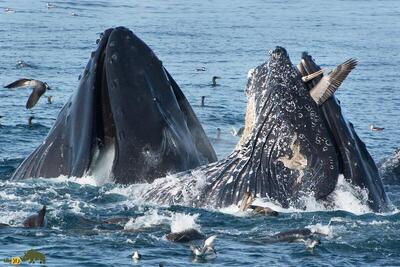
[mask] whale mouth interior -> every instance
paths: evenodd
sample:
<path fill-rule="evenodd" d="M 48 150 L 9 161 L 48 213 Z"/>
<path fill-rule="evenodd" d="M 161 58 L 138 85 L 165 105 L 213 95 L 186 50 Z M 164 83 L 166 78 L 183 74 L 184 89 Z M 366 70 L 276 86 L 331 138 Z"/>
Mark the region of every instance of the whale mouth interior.
<path fill-rule="evenodd" d="M 107 79 L 106 68 L 107 65 L 105 61 L 106 55 L 106 49 L 104 49 L 99 59 L 97 69 L 96 82 L 95 87 L 97 88 L 95 96 L 95 102 L 100 104 L 94 105 L 95 109 L 94 116 L 94 125 L 93 129 L 94 133 L 94 139 L 92 142 L 92 160 L 89 169 L 89 174 L 94 176 L 101 183 L 112 180 L 113 176 L 112 170 L 117 148 L 116 144 L 116 130 L 113 115 L 111 109 Z"/>

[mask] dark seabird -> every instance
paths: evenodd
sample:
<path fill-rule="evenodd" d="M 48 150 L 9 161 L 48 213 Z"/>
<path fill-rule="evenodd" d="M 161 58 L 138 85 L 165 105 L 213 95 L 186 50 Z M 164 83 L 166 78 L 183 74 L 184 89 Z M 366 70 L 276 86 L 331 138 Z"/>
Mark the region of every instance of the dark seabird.
<path fill-rule="evenodd" d="M 242 200 L 241 204 L 239 208 L 240 211 L 246 211 L 250 209 L 253 213 L 258 214 L 270 216 L 278 216 L 279 214 L 278 212 L 268 207 L 264 207 L 252 204 L 254 200 L 250 192 L 246 192 Z"/>
<path fill-rule="evenodd" d="M 33 228 L 34 227 L 45 227 L 46 223 L 46 217 L 45 219 L 46 211 L 46 206 L 42 206 L 44 207 L 36 214 L 32 215 L 28 217 L 24 220 L 23 225 L 25 227 Z"/>
<path fill-rule="evenodd" d="M 28 120 L 28 126 L 31 127 L 33 126 L 32 120 L 36 117 L 32 116 L 30 116 Z"/>
<path fill-rule="evenodd" d="M 26 106 L 27 109 L 31 109 L 37 103 L 39 99 L 46 91 L 47 90 L 51 90 L 47 83 L 43 82 L 39 80 L 29 79 L 28 79 L 23 78 L 16 81 L 5 86 L 3 87 L 6 88 L 13 88 L 26 87 L 30 87 L 32 88 L 32 92 L 27 101 Z"/>
<path fill-rule="evenodd" d="M 221 135 L 221 129 L 219 128 L 217 128 L 217 139 L 220 139 Z"/>
<path fill-rule="evenodd" d="M 206 236 L 199 231 L 193 228 L 192 228 L 179 232 L 173 232 L 166 235 L 166 239 L 170 241 L 184 243 L 189 242 L 194 240 L 205 239 Z"/>
<path fill-rule="evenodd" d="M 203 65 L 203 67 L 196 68 L 196 71 L 206 71 L 206 69 Z"/>
<path fill-rule="evenodd" d="M 318 236 L 323 234 L 316 232 L 314 234 L 314 232 L 307 228 L 303 228 L 299 229 L 294 229 L 278 233 L 278 234 L 272 236 L 271 240 L 268 241 L 272 243 L 278 242 L 297 243 L 304 243 L 304 244 L 308 249 L 312 250 L 316 247 L 314 246 L 321 244 L 321 242 Z"/>
<path fill-rule="evenodd" d="M 371 124 L 370 126 L 370 130 L 373 131 L 382 131 L 386 128 L 378 127 L 377 127 Z"/>
<path fill-rule="evenodd" d="M 204 107 L 205 105 L 205 96 L 201 96 L 201 107 Z"/>
<path fill-rule="evenodd" d="M 321 80 L 310 90 L 310 94 L 314 101 L 319 105 L 325 102 L 328 98 L 332 96 L 346 78 L 351 71 L 356 67 L 357 63 L 356 59 L 348 59 L 343 63 L 339 65 L 334 69 L 326 76 L 323 76 Z M 302 78 L 308 81 L 322 74 L 322 70 L 319 71 Z"/>
<path fill-rule="evenodd" d="M 52 100 L 53 96 L 47 96 L 47 102 L 48 104 L 52 104 Z"/>
<path fill-rule="evenodd" d="M 217 86 L 218 84 L 216 82 L 217 79 L 221 79 L 220 78 L 219 76 L 213 76 L 212 79 L 212 86 Z"/>

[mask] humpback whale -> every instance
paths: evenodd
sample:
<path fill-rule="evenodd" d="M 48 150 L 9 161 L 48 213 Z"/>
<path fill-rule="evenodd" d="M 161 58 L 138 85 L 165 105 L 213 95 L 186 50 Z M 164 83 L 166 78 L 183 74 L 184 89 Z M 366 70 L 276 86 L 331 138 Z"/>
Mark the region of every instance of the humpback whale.
<path fill-rule="evenodd" d="M 352 184 L 361 188 L 367 189 L 368 193 L 368 203 L 371 209 L 375 211 L 383 211 L 388 204 L 388 200 L 377 166 L 372 157 L 367 150 L 366 146 L 358 136 L 354 129 L 353 124 L 344 118 L 338 99 L 334 95 L 327 99 L 323 104 L 318 106 L 321 113 L 326 123 L 330 135 L 336 149 L 337 157 L 337 161 L 339 164 L 339 172 L 343 174 L 346 180 Z M 303 75 L 312 73 L 320 70 L 320 67 L 316 64 L 311 56 L 307 53 L 303 53 L 301 63 L 304 68 L 299 68 L 304 71 Z M 306 86 L 311 90 L 323 78 L 320 76 L 306 83 Z"/>
<path fill-rule="evenodd" d="M 145 200 L 168 204 L 180 204 L 199 207 L 223 207 L 238 204 L 245 194 L 249 193 L 255 197 L 262 197 L 279 204 L 283 207 L 305 208 L 304 197 L 312 196 L 317 200 L 329 204 L 329 196 L 335 189 L 339 174 L 343 174 L 347 180 L 356 186 L 368 190 L 369 206 L 375 211 L 384 210 L 387 206 L 387 198 L 375 165 L 364 144 L 357 136 L 351 124 L 343 118 L 338 100 L 332 96 L 334 91 L 331 85 L 326 87 L 327 93 L 317 94 L 312 98 L 311 91 L 321 78 L 322 71 L 310 80 L 303 81 L 302 77 L 317 72 L 320 68 L 309 58 L 303 55 L 304 68 L 307 73 L 301 73 L 291 62 L 287 52 L 284 48 L 278 47 L 270 53 L 269 60 L 253 70 L 250 74 L 246 91 L 248 102 L 245 131 L 239 144 L 226 159 L 169 177 L 157 179 L 142 192 L 142 196 Z M 321 84 L 317 89 L 322 90 Z"/>
<path fill-rule="evenodd" d="M 114 179 L 117 183 L 128 184 L 146 181 L 150 182 L 169 173 L 173 173 L 191 169 L 204 164 L 216 161 L 216 155 L 189 103 L 177 84 L 150 48 L 127 28 L 117 27 L 105 31 L 98 43 L 96 51 L 92 52 L 77 89 L 61 110 L 55 123 L 43 143 L 30 155 L 22 163 L 12 175 L 12 179 L 19 179 L 41 177 L 50 178 L 62 175 L 80 177 L 86 174 L 101 175 Z"/>

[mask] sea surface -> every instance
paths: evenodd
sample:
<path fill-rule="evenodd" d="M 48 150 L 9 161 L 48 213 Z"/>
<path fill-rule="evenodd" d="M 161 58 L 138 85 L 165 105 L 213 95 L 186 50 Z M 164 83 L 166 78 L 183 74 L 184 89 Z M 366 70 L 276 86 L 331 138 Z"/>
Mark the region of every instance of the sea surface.
<path fill-rule="evenodd" d="M 397 209 L 400 205 L 400 184 L 385 187 L 396 210 L 386 214 L 371 213 L 365 204 L 357 200 L 345 186 L 337 195 L 339 205 L 333 210 L 327 210 L 316 203 L 310 203 L 307 210 L 279 209 L 281 215 L 277 217 L 251 216 L 232 207 L 220 210 L 196 209 L 179 206 L 156 206 L 141 202 L 135 195 L 136 187 L 97 183 L 96 177 L 41 179 L 13 182 L 7 181 L 14 170 L 45 138 L 63 105 L 78 85 L 78 79 L 96 45 L 99 34 L 109 27 L 127 26 L 151 47 L 181 87 L 197 114 L 221 159 L 231 152 L 239 139 L 230 132 L 243 126 L 246 101 L 244 92 L 248 70 L 265 61 L 269 50 L 279 45 L 287 49 L 294 63 L 298 62 L 302 51 L 308 51 L 327 71 L 348 58 L 356 58 L 360 63 L 336 94 L 345 113 L 377 162 L 391 155 L 400 145 L 400 0 L 295 1 L 275 0 L 186 1 L 182 0 L 164 1 L 56 1 L 47 9 L 45 1 L 12 0 L 0 2 L 0 85 L 5 85 L 21 77 L 34 78 L 46 81 L 52 88 L 53 104 L 48 104 L 44 96 L 32 111 L 24 109 L 30 90 L 24 89 L 11 90 L 0 88 L 0 183 L 0 222 L 14 226 L 0 229 L 0 259 L 23 255 L 27 250 L 34 249 L 46 254 L 47 266 L 157 266 L 161 263 L 167 266 L 398 266 L 400 262 L 400 214 Z M 188 245 L 168 242 L 164 236 L 171 231 L 189 227 L 197 228 L 207 235 L 216 235 L 217 258 L 198 260 L 191 255 Z M 280 231 L 306 227 L 325 233 L 321 244 L 311 251 L 302 244 L 290 243 L 267 244 L 261 241 Z M 43 204 L 48 206 L 48 227 L 41 229 L 25 229 L 20 227 L 24 218 L 40 209 Z M 131 217 L 131 221 L 120 227 L 105 225 L 101 221 L 116 216 Z M 143 258 L 137 263 L 130 258 L 134 250 L 139 250 Z M 381 133 L 368 130 L 370 123 L 385 128 Z M 213 75 L 221 77 L 218 87 L 210 87 Z M 26 126 L 29 116 L 35 116 L 32 127 Z M 201 96 L 205 96 L 206 107 L 200 107 Z M 16 64 L 20 59 L 29 65 L 22 67 Z M 221 129 L 221 137 L 217 139 L 217 128 Z M 4 12 L 9 7 L 16 12 Z M 206 71 L 195 71 L 204 66 Z"/>

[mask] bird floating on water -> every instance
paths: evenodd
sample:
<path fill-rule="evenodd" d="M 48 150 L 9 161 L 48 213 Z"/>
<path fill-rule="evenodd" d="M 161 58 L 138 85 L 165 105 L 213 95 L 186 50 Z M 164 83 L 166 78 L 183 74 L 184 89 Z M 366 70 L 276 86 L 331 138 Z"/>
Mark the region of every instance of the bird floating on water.
<path fill-rule="evenodd" d="M 57 7 L 53 4 L 49 2 L 48 3 L 47 1 L 46 6 L 48 9 L 54 8 Z"/>
<path fill-rule="evenodd" d="M 16 66 L 18 68 L 33 67 L 27 63 L 26 62 L 22 60 L 18 60 Z"/>
<path fill-rule="evenodd" d="M 47 96 L 47 102 L 48 104 L 52 104 L 52 100 L 53 96 Z"/>
<path fill-rule="evenodd" d="M 386 128 L 378 127 L 377 127 L 371 124 L 370 126 L 370 130 L 373 131 L 382 131 Z"/>
<path fill-rule="evenodd" d="M 13 9 L 9 8 L 5 8 L 4 11 L 6 13 L 14 13 L 17 12 Z"/>
<path fill-rule="evenodd" d="M 210 256 L 214 256 L 216 255 L 216 251 L 213 244 L 217 236 L 216 235 L 212 235 L 204 241 L 204 243 L 202 247 L 191 245 L 190 248 L 194 256 L 204 258 Z"/>
<path fill-rule="evenodd" d="M 39 80 L 29 79 L 23 78 L 16 81 L 5 86 L 3 87 L 6 88 L 10 88 L 8 89 L 23 87 L 30 87 L 32 88 L 32 92 L 27 101 L 26 106 L 27 109 L 30 109 L 35 106 L 39 99 L 46 91 L 47 90 L 51 90 L 47 83 L 43 82 Z"/>
<path fill-rule="evenodd" d="M 218 76 L 213 76 L 212 79 L 212 85 L 213 87 L 218 85 L 216 81 L 216 80 L 222 78 Z"/>
<path fill-rule="evenodd" d="M 205 96 L 201 96 L 201 107 L 204 107 L 205 105 Z"/>
<path fill-rule="evenodd" d="M 219 128 L 217 128 L 217 139 L 220 139 L 221 135 L 221 129 Z"/>
<path fill-rule="evenodd" d="M 34 116 L 30 116 L 28 119 L 28 126 L 31 127 L 33 126 L 33 122 L 32 121 L 35 117 Z"/>
<path fill-rule="evenodd" d="M 196 71 L 206 71 L 206 69 L 203 65 L 203 67 L 196 68 Z"/>
<path fill-rule="evenodd" d="M 141 255 L 137 250 L 135 251 L 134 252 L 132 256 L 132 259 L 138 261 L 136 260 L 140 260 L 141 259 Z"/>

